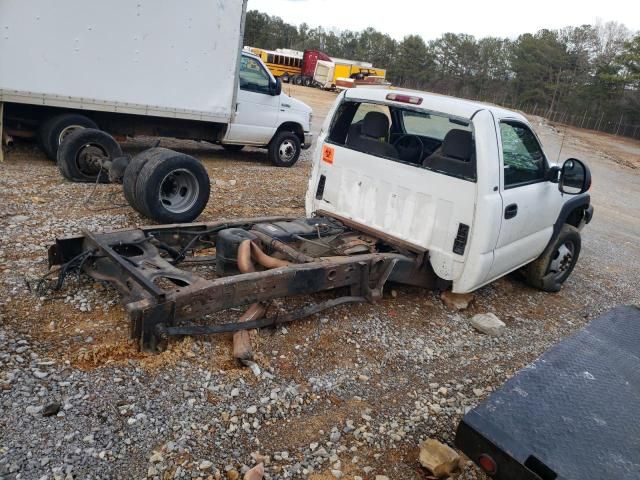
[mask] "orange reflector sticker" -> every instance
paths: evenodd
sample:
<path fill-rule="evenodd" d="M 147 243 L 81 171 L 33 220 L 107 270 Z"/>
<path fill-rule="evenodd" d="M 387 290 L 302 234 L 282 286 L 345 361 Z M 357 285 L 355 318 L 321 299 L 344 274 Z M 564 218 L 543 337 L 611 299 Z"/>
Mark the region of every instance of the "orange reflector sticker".
<path fill-rule="evenodd" d="M 334 157 L 335 149 L 332 147 L 325 145 L 323 146 L 322 155 L 322 161 L 323 161 L 329 164 L 333 164 L 334 162 Z"/>

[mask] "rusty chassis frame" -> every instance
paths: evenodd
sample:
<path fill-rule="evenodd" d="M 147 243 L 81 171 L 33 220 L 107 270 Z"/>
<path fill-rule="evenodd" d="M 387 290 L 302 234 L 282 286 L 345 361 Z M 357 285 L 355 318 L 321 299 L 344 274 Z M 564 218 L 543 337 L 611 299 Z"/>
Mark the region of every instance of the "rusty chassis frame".
<path fill-rule="evenodd" d="M 435 279 L 424 252 L 412 252 L 397 248 L 390 252 L 316 258 L 306 256 L 289 245 L 275 240 L 264 246 L 291 261 L 290 265 L 268 270 L 227 276 L 209 280 L 189 271 L 177 268 L 177 264 L 209 264 L 215 262 L 215 256 L 196 256 L 188 254 L 214 246 L 217 233 L 228 228 L 250 229 L 256 223 L 293 220 L 288 217 L 264 217 L 219 222 L 149 226 L 98 234 L 84 231 L 82 236 L 59 239 L 49 249 L 49 266 L 59 265 L 61 274 L 75 267 L 96 280 L 110 282 L 120 293 L 130 319 L 130 335 L 144 351 L 164 350 L 168 337 L 182 335 L 202 335 L 273 326 L 299 319 L 338 305 L 357 302 L 374 302 L 381 298 L 384 285 L 388 281 L 433 288 Z M 287 313 L 242 323 L 202 325 L 189 322 L 229 308 L 295 295 L 315 293 L 349 286 L 350 294 Z"/>

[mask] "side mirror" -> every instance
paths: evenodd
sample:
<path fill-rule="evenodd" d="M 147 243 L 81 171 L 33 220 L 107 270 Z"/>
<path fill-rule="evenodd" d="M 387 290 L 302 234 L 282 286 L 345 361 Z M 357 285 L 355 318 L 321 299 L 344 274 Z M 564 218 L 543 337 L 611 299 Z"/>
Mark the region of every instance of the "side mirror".
<path fill-rule="evenodd" d="M 559 190 L 563 193 L 574 195 L 580 194 L 588 191 L 591 186 L 591 174 L 589 169 L 586 164 L 579 160 L 571 157 L 570 159 L 566 160 L 561 169 L 559 183 Z"/>
<path fill-rule="evenodd" d="M 550 182 L 553 183 L 559 183 L 559 179 L 561 171 L 561 168 L 557 166 L 553 166 L 549 168 L 550 169 L 546 172 L 545 179 L 545 180 Z"/>
<path fill-rule="evenodd" d="M 278 96 L 281 94 L 282 90 L 282 80 L 278 77 L 277 77 L 274 84 L 272 84 L 272 86 L 271 91 L 273 96 Z"/>

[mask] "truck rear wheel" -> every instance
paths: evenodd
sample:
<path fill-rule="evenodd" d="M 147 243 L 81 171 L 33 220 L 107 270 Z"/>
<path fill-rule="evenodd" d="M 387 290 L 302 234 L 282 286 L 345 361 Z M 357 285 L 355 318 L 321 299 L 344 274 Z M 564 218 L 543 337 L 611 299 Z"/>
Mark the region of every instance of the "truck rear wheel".
<path fill-rule="evenodd" d="M 292 167 L 297 161 L 301 152 L 301 145 L 300 140 L 295 133 L 287 131 L 284 131 L 277 133 L 271 141 L 268 148 L 269 158 L 274 165 L 281 167 Z"/>
<path fill-rule="evenodd" d="M 66 136 L 57 152 L 57 165 L 63 177 L 74 182 L 90 182 L 109 183 L 108 171 L 104 167 L 105 163 L 123 155 L 119 144 L 107 133 L 99 130 L 86 128 L 88 129 L 79 129 Z"/>
<path fill-rule="evenodd" d="M 311 85 L 311 79 L 309 77 L 305 77 L 303 81 L 303 85 L 306 87 L 310 87 Z"/>
<path fill-rule="evenodd" d="M 199 161 L 190 156 L 166 149 L 163 149 L 146 162 L 140 172 L 136 181 L 135 197 L 139 212 L 148 217 L 161 223 L 185 223 L 190 222 L 197 218 L 207 205 L 210 194 L 210 181 L 207 171 Z"/>
<path fill-rule="evenodd" d="M 150 160 L 163 153 L 163 151 L 168 150 L 161 147 L 154 147 L 141 152 L 132 158 L 125 170 L 123 180 L 123 192 L 126 200 L 134 209 L 141 213 L 142 213 L 137 201 L 136 194 L 136 183 L 141 170 L 146 164 Z"/>
<path fill-rule="evenodd" d="M 72 113 L 66 113 L 51 117 L 44 122 L 39 128 L 37 137 L 40 145 L 49 159 L 57 161 L 57 153 L 60 146 L 65 138 L 76 130 L 88 128 L 94 129 L 98 129 L 97 124 L 92 120 L 86 116 Z"/>
<path fill-rule="evenodd" d="M 578 260 L 581 248 L 581 239 L 579 230 L 571 225 L 565 224 L 558 235 L 554 242 L 548 246 L 541 256 L 525 268 L 525 274 L 527 283 L 535 288 L 548 292 L 558 292 L 573 270 Z"/>

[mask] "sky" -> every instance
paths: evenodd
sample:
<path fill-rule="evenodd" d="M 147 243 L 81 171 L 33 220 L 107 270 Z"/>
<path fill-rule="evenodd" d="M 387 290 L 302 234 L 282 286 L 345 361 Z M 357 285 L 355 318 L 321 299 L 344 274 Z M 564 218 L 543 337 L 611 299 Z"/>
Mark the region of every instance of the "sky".
<path fill-rule="evenodd" d="M 640 31 L 640 0 L 527 0 L 436 0 L 248 0 L 248 8 L 257 10 L 280 17 L 286 22 L 296 25 L 305 22 L 312 27 L 321 26 L 327 29 L 353 30 L 358 31 L 370 26 L 399 40 L 409 34 L 418 34 L 427 40 L 434 39 L 447 32 L 472 34 L 477 37 L 492 36 L 515 38 L 521 33 L 534 32 L 543 28 L 555 29 L 571 25 L 594 24 L 599 20 L 603 22 L 612 21 L 623 23 L 632 31 Z"/>

